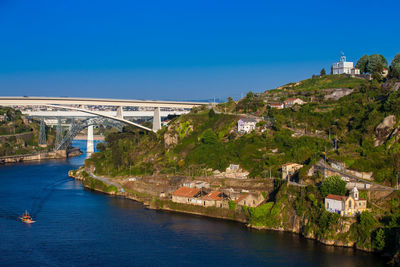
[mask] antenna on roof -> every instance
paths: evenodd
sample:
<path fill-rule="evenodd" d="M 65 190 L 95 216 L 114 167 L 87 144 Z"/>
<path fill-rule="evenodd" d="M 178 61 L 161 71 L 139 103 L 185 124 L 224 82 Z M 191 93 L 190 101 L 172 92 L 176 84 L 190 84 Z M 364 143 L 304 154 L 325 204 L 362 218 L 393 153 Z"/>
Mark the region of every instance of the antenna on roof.
<path fill-rule="evenodd" d="M 343 51 L 341 51 L 341 55 L 340 60 L 342 62 L 346 62 L 346 56 L 345 56 Z"/>

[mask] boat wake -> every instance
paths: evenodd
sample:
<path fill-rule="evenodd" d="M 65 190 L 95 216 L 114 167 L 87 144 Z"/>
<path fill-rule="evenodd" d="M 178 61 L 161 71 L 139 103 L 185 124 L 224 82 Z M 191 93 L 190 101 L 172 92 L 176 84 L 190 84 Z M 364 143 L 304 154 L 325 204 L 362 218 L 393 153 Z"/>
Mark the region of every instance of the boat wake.
<path fill-rule="evenodd" d="M 68 181 L 70 181 L 70 178 L 65 178 L 60 180 L 59 180 L 47 185 L 43 188 L 41 190 L 38 195 L 33 202 L 30 211 L 30 215 L 31 213 L 33 217 L 36 217 L 41 211 L 43 207 L 43 206 L 48 200 L 56 188 L 56 186 L 60 185 Z"/>
<path fill-rule="evenodd" d="M 18 214 L 14 212 L 5 210 L 0 208 L 0 218 L 6 219 L 9 220 L 18 220 L 19 218 L 19 214 Z"/>

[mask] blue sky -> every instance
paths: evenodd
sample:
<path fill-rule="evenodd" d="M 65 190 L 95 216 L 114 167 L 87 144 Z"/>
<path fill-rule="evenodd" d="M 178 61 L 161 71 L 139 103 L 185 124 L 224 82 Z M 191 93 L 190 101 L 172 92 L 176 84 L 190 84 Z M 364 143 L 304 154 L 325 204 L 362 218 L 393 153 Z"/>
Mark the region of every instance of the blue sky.
<path fill-rule="evenodd" d="M 339 59 L 340 51 L 344 51 L 349 60 L 355 61 L 364 54 L 382 53 L 389 61 L 400 51 L 400 23 L 398 16 L 400 1 L 395 0 L 367 1 L 234 1 L 203 0 L 199 1 L 122 1 L 118 0 L 110 1 L 50 1 L 0 0 L 0 95 L 57 96 L 102 97 L 149 99 L 177 99 L 184 100 L 234 97 L 238 98 L 250 90 L 258 92 L 273 88 L 283 84 L 307 78 L 319 72 L 323 66 L 328 71 L 331 63 Z"/>

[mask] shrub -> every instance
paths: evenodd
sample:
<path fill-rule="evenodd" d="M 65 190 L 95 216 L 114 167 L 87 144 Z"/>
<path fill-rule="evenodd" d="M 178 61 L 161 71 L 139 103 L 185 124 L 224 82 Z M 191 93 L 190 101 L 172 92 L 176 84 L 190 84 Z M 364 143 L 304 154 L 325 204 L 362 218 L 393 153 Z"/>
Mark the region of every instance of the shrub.
<path fill-rule="evenodd" d="M 235 210 L 237 206 L 236 202 L 232 200 L 231 199 L 228 203 L 230 211 L 231 210 Z"/>
<path fill-rule="evenodd" d="M 373 248 L 379 251 L 383 250 L 385 246 L 385 234 L 383 229 L 378 229 L 376 232 L 373 242 Z"/>

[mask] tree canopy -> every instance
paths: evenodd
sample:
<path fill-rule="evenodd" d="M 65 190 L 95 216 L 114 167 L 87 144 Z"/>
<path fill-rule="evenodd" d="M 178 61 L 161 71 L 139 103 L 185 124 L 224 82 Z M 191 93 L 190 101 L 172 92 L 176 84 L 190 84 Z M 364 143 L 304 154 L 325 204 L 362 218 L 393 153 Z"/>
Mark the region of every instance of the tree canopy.
<path fill-rule="evenodd" d="M 390 70 L 391 77 L 400 79 L 400 53 L 398 53 L 394 58 L 391 63 Z"/>
<path fill-rule="evenodd" d="M 341 195 L 345 195 L 346 191 L 346 182 L 342 180 L 340 176 L 331 176 L 324 179 L 320 187 L 321 194 L 325 197 L 329 194 Z"/>
<path fill-rule="evenodd" d="M 388 67 L 387 61 L 383 55 L 378 54 L 374 54 L 369 56 L 367 55 L 362 56 L 358 61 L 355 68 L 359 68 L 361 73 L 372 73 L 377 72 L 375 71 L 381 72 L 384 67 Z"/>

